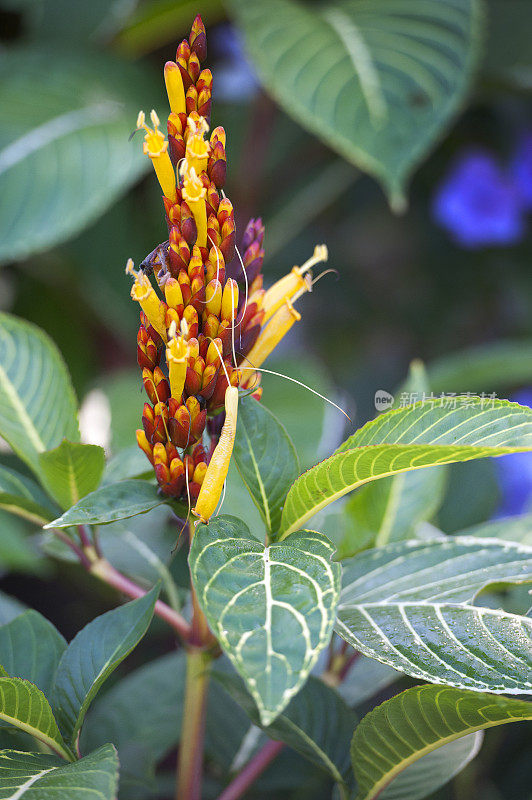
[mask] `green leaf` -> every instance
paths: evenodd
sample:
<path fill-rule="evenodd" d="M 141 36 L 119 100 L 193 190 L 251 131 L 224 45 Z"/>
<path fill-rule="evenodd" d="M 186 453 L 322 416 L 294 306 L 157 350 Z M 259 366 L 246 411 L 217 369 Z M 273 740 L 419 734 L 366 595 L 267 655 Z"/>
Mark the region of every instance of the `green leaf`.
<path fill-rule="evenodd" d="M 65 437 L 74 440 L 80 438 L 76 416 L 77 406 L 69 376 L 59 351 L 47 335 L 32 324 L 0 312 L 0 434 L 20 457 L 38 474 L 39 470 L 38 454 L 59 444 Z"/>
<path fill-rule="evenodd" d="M 416 537 L 415 530 L 420 522 L 430 519 L 439 508 L 443 499 L 447 474 L 447 467 L 436 467 L 405 473 L 366 484 L 353 494 L 344 508 L 346 532 L 339 543 L 337 557 L 341 559 L 352 555 L 369 546 L 382 546 L 390 542 Z M 429 396 L 430 389 L 425 368 L 421 361 L 416 360 L 411 363 L 407 380 L 403 387 L 404 391 L 413 397 L 413 401 Z"/>
<path fill-rule="evenodd" d="M 528 513 L 520 516 L 495 519 L 460 531 L 458 535 L 463 536 L 471 536 L 481 538 L 493 538 L 513 542 L 518 542 L 524 545 L 532 547 L 532 513 Z"/>
<path fill-rule="evenodd" d="M 57 670 L 53 692 L 53 704 L 60 725 L 65 734 L 74 745 L 89 706 L 102 684 L 135 647 L 146 632 L 150 623 L 159 590 L 157 586 L 145 595 L 98 617 L 82 629 L 69 645 L 62 657 Z"/>
<path fill-rule="evenodd" d="M 397 208 L 404 204 L 404 185 L 416 165 L 425 157 L 463 103 L 479 53 L 480 7 L 474 0 L 422 0 L 340 0 L 320 6 L 305 7 L 291 0 L 271 0 L 267 4 L 230 0 L 230 5 L 245 33 L 250 54 L 267 88 L 289 114 L 347 159 L 379 180 Z"/>
<path fill-rule="evenodd" d="M 157 487 L 146 481 L 131 479 L 107 485 L 89 494 L 65 512 L 62 516 L 46 525 L 45 528 L 62 528 L 80 524 L 94 524 L 101 525 L 142 514 L 169 501 L 169 497 L 158 494 Z"/>
<path fill-rule="evenodd" d="M 87 54 L 79 49 L 67 54 L 55 47 L 48 49 L 13 48 L 4 53 L 0 75 L 0 105 L 10 111 L 0 129 L 0 187 L 3 196 L 11 198 L 2 216 L 0 227 L 0 261 L 26 257 L 67 239 L 95 219 L 149 167 L 137 141 L 127 142 L 140 107 L 153 101 L 152 87 L 144 71 L 131 64 L 121 63 L 103 54 Z"/>
<path fill-rule="evenodd" d="M 328 644 L 333 627 L 340 582 L 340 566 L 330 562 L 334 549 L 329 540 L 316 532 L 300 531 L 287 542 L 266 547 L 252 537 L 245 523 L 234 517 L 218 516 L 207 525 L 198 525 L 192 542 L 189 559 L 191 573 L 199 601 L 210 625 L 221 645 L 244 680 L 259 709 L 263 724 L 271 723 L 303 685 L 323 648 Z"/>
<path fill-rule="evenodd" d="M 297 529 L 322 508 L 354 489 L 377 478 L 421 468 L 532 449 L 532 409 L 504 400 L 495 400 L 483 398 L 456 397 L 451 402 L 439 399 L 422 401 L 381 415 L 358 430 L 329 458 L 304 473 L 290 489 L 283 510 L 281 531 L 283 538 Z"/>
<path fill-rule="evenodd" d="M 108 744 L 73 764 L 62 765 L 52 756 L 8 750 L 0 751 L 0 800 L 13 800 L 18 797 L 27 800 L 55 800 L 68 797 L 68 800 L 87 800 L 90 796 L 102 800 L 115 800 L 118 780 L 118 759 L 114 747 Z"/>
<path fill-rule="evenodd" d="M 56 513 L 48 498 L 37 484 L 32 480 L 7 467 L 0 465 L 0 508 L 40 526 L 49 521 Z"/>
<path fill-rule="evenodd" d="M 532 693 L 532 663 L 530 647 L 532 620 L 498 610 L 475 607 L 468 604 L 487 586 L 495 582 L 520 583 L 532 581 L 532 549 L 519 544 L 462 537 L 453 537 L 443 541 L 407 542 L 359 554 L 344 568 L 344 583 L 338 609 L 337 632 L 356 649 L 409 675 L 429 681 L 478 690 L 513 693 Z"/>
<path fill-rule="evenodd" d="M 513 341 L 507 340 L 474 346 L 442 357 L 427 365 L 428 377 L 432 391 L 437 394 L 455 390 L 476 392 L 492 392 L 502 387 L 527 384 L 532 381 L 532 341 L 528 340 Z"/>
<path fill-rule="evenodd" d="M 154 777 L 156 764 L 176 745 L 179 737 L 179 722 L 183 709 L 185 677 L 185 655 L 183 651 L 162 656 L 128 674 L 95 702 L 86 719 L 81 738 L 81 748 L 83 752 L 89 752 L 106 742 L 112 742 L 117 748 L 120 761 L 120 783 L 121 791 L 131 784 L 146 781 Z M 141 713 L 137 700 L 141 702 Z"/>
<path fill-rule="evenodd" d="M 396 776 L 407 767 L 438 748 L 468 734 L 498 725 L 532 719 L 532 703 L 501 697 L 439 686 L 418 686 L 409 689 L 388 700 L 365 716 L 355 731 L 351 749 L 353 765 L 359 792 L 355 800 L 371 800 L 378 797 L 382 800 L 398 800 L 405 797 L 415 800 L 426 796 L 420 779 L 409 786 L 411 793 L 405 794 L 406 782 L 400 785 L 401 775 L 395 784 Z M 436 788 L 429 785 L 427 794 Z"/>
<path fill-rule="evenodd" d="M 353 708 L 366 702 L 399 679 L 405 676 L 385 664 L 360 654 L 338 687 L 338 691 L 348 705 Z"/>
<path fill-rule="evenodd" d="M 34 529 L 32 525 L 19 517 L 0 509 L 0 569 L 5 571 L 27 573 L 44 573 L 47 569 L 41 553 L 38 551 L 36 543 L 30 536 Z"/>
<path fill-rule="evenodd" d="M 63 509 L 69 508 L 98 487 L 102 476 L 105 464 L 105 454 L 103 448 L 95 445 L 85 444 L 63 440 L 58 447 L 40 454 L 39 461 L 43 482 L 50 493 Z"/>
<path fill-rule="evenodd" d="M 8 722 L 18 728 L 30 734 L 41 741 L 65 759 L 73 760 L 72 754 L 66 749 L 48 701 L 42 692 L 31 682 L 20 678 L 6 677 L 1 676 L 0 681 L 0 719 Z"/>
<path fill-rule="evenodd" d="M 279 527 L 282 508 L 289 487 L 295 480 L 300 472 L 296 451 L 284 428 L 272 413 L 252 397 L 241 399 L 239 407 L 237 429 L 234 446 L 234 459 L 240 474 L 261 514 L 269 533 L 275 532 Z"/>
<path fill-rule="evenodd" d="M 357 717 L 348 707 L 337 692 L 317 678 L 311 676 L 303 688 L 290 702 L 283 712 L 269 725 L 264 724 L 253 700 L 240 680 L 235 676 L 215 671 L 214 676 L 234 699 L 242 706 L 254 724 L 262 728 L 269 738 L 283 742 L 328 773 L 331 778 L 338 783 L 343 797 L 348 798 L 347 787 L 353 784 L 350 761 L 349 746 L 352 734 L 357 722 Z"/>
<path fill-rule="evenodd" d="M 66 646 L 65 640 L 52 624 L 35 610 L 30 609 L 19 615 L 10 622 L 0 627 L 0 662 L 9 676 L 21 678 L 31 681 L 46 695 L 50 692 L 57 667 Z"/>
<path fill-rule="evenodd" d="M 26 611 L 27 607 L 19 600 L 3 592 L 0 592 L 0 624 L 4 625 L 10 622 L 18 616 Z"/>
<path fill-rule="evenodd" d="M 178 592 L 171 573 L 172 554 L 175 547 L 179 531 L 166 506 L 160 506 L 146 514 L 103 526 L 99 530 L 99 539 L 104 556 L 114 567 L 142 585 L 152 586 L 160 579 L 162 584 L 162 591 L 166 592 L 171 605 L 175 608 L 179 608 L 181 604 Z M 186 570 L 185 560 L 182 564 Z"/>
<path fill-rule="evenodd" d="M 136 444 L 132 446 L 122 449 L 109 459 L 105 467 L 103 478 L 103 483 L 108 484 L 132 478 L 148 478 L 153 476 L 153 469 L 151 465 L 144 454 Z"/>
<path fill-rule="evenodd" d="M 418 523 L 431 518 L 440 506 L 446 484 L 445 467 L 431 467 L 423 470 L 401 473 L 392 478 L 385 478 L 365 485 L 349 499 L 345 509 L 347 531 L 338 546 L 337 559 L 343 559 L 353 555 L 359 550 L 369 546 L 382 546 L 390 542 L 415 537 L 415 528 Z"/>

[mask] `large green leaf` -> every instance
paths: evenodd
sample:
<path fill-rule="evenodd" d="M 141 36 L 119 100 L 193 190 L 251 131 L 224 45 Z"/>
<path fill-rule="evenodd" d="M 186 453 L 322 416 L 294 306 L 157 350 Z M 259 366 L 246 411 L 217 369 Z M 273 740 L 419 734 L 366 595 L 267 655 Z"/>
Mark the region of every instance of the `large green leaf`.
<path fill-rule="evenodd" d="M 20 798 L 27 800 L 57 800 L 63 798 L 70 800 L 115 800 L 118 781 L 118 760 L 114 746 L 107 744 L 99 750 L 72 764 L 63 765 L 53 756 L 7 750 L 0 752 L 0 800 L 13 800 Z"/>
<path fill-rule="evenodd" d="M 99 616 L 80 631 L 69 645 L 62 657 L 57 670 L 53 691 L 53 707 L 65 736 L 75 743 L 89 705 L 105 680 L 133 649 L 144 635 L 150 623 L 159 590 L 158 586 L 144 596 Z"/>
<path fill-rule="evenodd" d="M 120 761 L 120 781 L 121 791 L 134 784 L 149 782 L 154 777 L 155 765 L 178 741 L 180 729 L 179 722 L 183 706 L 185 678 L 185 657 L 182 651 L 165 655 L 133 671 L 97 699 L 87 717 L 81 737 L 81 752 L 89 752 L 106 742 L 112 742 L 117 748 Z M 149 795 L 145 788 L 143 797 Z"/>
<path fill-rule="evenodd" d="M 42 525 L 51 519 L 57 511 L 39 486 L 32 480 L 7 467 L 0 465 L 0 508 L 25 519 L 38 525 Z"/>
<path fill-rule="evenodd" d="M 132 479 L 106 485 L 87 495 L 65 512 L 62 516 L 46 525 L 45 528 L 62 528 L 80 524 L 94 524 L 101 525 L 132 517 L 146 512 L 169 501 L 169 497 L 159 494 L 155 485 L 146 481 Z"/>
<path fill-rule="evenodd" d="M 338 546 L 337 558 L 343 559 L 368 546 L 382 546 L 390 542 L 415 537 L 415 528 L 417 524 L 432 517 L 440 506 L 446 483 L 445 467 L 430 467 L 426 469 L 400 473 L 392 478 L 386 478 L 366 484 L 349 499 L 344 511 L 346 532 Z"/>
<path fill-rule="evenodd" d="M 243 678 L 259 709 L 263 724 L 270 724 L 303 685 L 323 648 L 328 644 L 334 622 L 340 579 L 340 566 L 330 562 L 335 548 L 322 534 L 300 530 L 289 542 L 265 547 L 253 537 L 244 522 L 234 517 L 218 516 L 207 525 L 198 525 L 194 536 L 189 557 L 191 573 L 199 601 L 212 629 L 223 648 Z"/>
<path fill-rule="evenodd" d="M 14 49 L 4 52 L 0 72 L 0 105 L 9 111 L 0 127 L 0 186 L 3 197 L 9 197 L 0 221 L 0 261 L 24 257 L 67 239 L 101 214 L 148 166 L 137 142 L 127 143 L 139 108 L 154 101 L 150 82 L 143 71 L 131 64 L 124 64 L 102 54 L 89 55 L 78 49 L 66 54 L 56 47 L 52 49 Z"/>
<path fill-rule="evenodd" d="M 319 6 L 306 7 L 292 0 L 271 0 L 267 3 L 251 3 L 244 0 L 230 0 L 230 4 L 244 30 L 251 55 L 267 87 L 288 113 L 346 158 L 378 179 L 398 206 L 404 202 L 404 184 L 414 168 L 427 153 L 460 107 L 468 90 L 479 50 L 480 8 L 475 0 L 360 0 L 339 0 Z"/>
<path fill-rule="evenodd" d="M 418 686 L 407 690 L 388 700 L 365 716 L 355 731 L 351 750 L 354 770 L 358 785 L 357 800 L 371 800 L 378 797 L 382 800 L 397 800 L 408 797 L 408 800 L 417 800 L 439 787 L 422 784 L 423 772 L 419 773 L 415 782 L 408 782 L 408 770 L 401 776 L 401 772 L 418 760 L 439 748 L 468 734 L 498 725 L 532 719 L 532 703 L 501 697 L 439 686 Z M 452 771 L 439 785 L 452 777 Z M 423 793 L 425 786 L 429 791 Z"/>
<path fill-rule="evenodd" d="M 482 523 L 458 532 L 460 536 L 472 536 L 480 538 L 494 538 L 514 542 L 519 542 L 525 545 L 532 547 L 532 513 L 527 513 L 519 516 L 495 519 L 488 522 Z"/>
<path fill-rule="evenodd" d="M 441 505 L 446 484 L 447 468 L 435 467 L 400 474 L 366 484 L 353 494 L 345 506 L 344 535 L 338 543 L 337 558 L 341 559 L 352 555 L 368 546 L 383 546 L 389 542 L 415 537 L 415 529 L 420 522 L 430 519 Z M 422 362 L 416 360 L 411 363 L 407 380 L 403 387 L 404 393 L 413 398 L 411 402 L 429 396 L 430 389 L 425 368 Z M 400 407 L 397 399 L 395 407 Z"/>
<path fill-rule="evenodd" d="M 450 401 L 438 399 L 422 401 L 381 415 L 358 430 L 329 458 L 304 473 L 290 489 L 283 510 L 281 530 L 284 537 L 296 530 L 318 511 L 355 488 L 375 479 L 415 469 L 532 449 L 532 409 L 504 400 L 458 397 Z"/>
<path fill-rule="evenodd" d="M 31 324 L 4 313 L 0 313 L 0 436 L 6 439 L 16 453 L 35 471 L 39 471 L 38 454 L 59 444 L 64 437 L 75 440 L 79 437 L 76 415 L 77 406 L 69 376 L 59 352 L 47 335 Z"/>
<path fill-rule="evenodd" d="M 51 708 L 44 694 L 31 682 L 23 679 L 1 676 L 0 681 L 0 719 L 8 722 L 38 739 L 64 758 L 68 760 L 73 760 L 73 756 L 65 747 Z"/>
<path fill-rule="evenodd" d="M 0 663 L 10 676 L 27 679 L 33 683 L 46 695 L 50 692 L 57 667 L 66 646 L 65 640 L 52 624 L 36 611 L 31 608 L 0 628 Z"/>
<path fill-rule="evenodd" d="M 356 649 L 414 677 L 464 688 L 512 693 L 532 693 L 532 660 L 531 656 L 532 620 L 498 610 L 475 607 L 469 604 L 482 589 L 494 582 L 522 583 L 532 581 L 532 549 L 519 544 L 454 536 L 444 541 L 407 542 L 369 551 L 354 557 L 344 570 L 344 584 L 338 608 L 337 632 Z"/>
<path fill-rule="evenodd" d="M 311 676 L 303 688 L 290 702 L 283 712 L 269 725 L 264 725 L 253 700 L 240 680 L 235 676 L 216 671 L 214 675 L 231 695 L 246 711 L 254 724 L 262 728 L 270 738 L 281 741 L 288 745 L 328 773 L 330 777 L 338 783 L 343 797 L 348 798 L 347 787 L 353 783 L 348 745 L 357 722 L 356 716 L 348 707 L 337 692 L 318 679 Z"/>
<path fill-rule="evenodd" d="M 280 523 L 282 507 L 289 488 L 300 473 L 296 451 L 284 428 L 272 413 L 252 397 L 241 400 L 239 407 L 237 431 L 234 446 L 234 459 L 241 476 L 261 514 L 269 533 L 276 531 Z"/>
<path fill-rule="evenodd" d="M 89 493 L 97 488 L 102 476 L 105 464 L 105 454 L 103 448 L 95 445 L 85 444 L 65 440 L 56 448 L 39 454 L 39 461 L 43 482 L 51 494 L 63 509 L 68 509 Z"/>

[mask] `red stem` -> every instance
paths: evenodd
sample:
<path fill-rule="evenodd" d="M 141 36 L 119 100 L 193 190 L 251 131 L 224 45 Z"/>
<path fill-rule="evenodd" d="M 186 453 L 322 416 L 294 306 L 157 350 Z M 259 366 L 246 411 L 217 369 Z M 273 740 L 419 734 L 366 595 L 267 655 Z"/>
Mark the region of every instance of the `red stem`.
<path fill-rule="evenodd" d="M 99 559 L 90 565 L 89 571 L 124 594 L 134 599 L 144 596 L 148 592 L 139 586 L 116 570 L 110 563 L 103 559 Z M 183 639 L 187 641 L 190 637 L 192 630 L 191 626 L 179 613 L 175 611 L 163 601 L 158 600 L 155 605 L 155 615 L 166 621 L 179 635 Z"/>
<path fill-rule="evenodd" d="M 229 785 L 219 797 L 218 800 L 238 800 L 243 794 L 254 782 L 277 756 L 285 746 L 282 742 L 270 740 L 263 746 Z"/>
<path fill-rule="evenodd" d="M 80 547 L 66 534 L 62 530 L 58 529 L 53 529 L 54 535 L 69 547 L 76 555 L 82 565 L 86 569 L 90 569 L 90 565 L 91 563 L 89 559 Z"/>

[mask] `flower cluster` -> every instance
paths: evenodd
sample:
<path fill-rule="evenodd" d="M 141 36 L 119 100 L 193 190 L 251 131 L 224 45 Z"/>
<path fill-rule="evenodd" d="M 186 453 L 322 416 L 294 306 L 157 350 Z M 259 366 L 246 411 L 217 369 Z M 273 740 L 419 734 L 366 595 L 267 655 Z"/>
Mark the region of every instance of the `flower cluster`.
<path fill-rule="evenodd" d="M 196 17 L 188 40 L 178 45 L 175 62 L 167 62 L 163 71 L 170 107 L 165 138 L 156 111 L 150 112 L 151 127 L 141 111 L 136 126 L 144 131 L 144 152 L 152 161 L 162 192 L 169 237 L 144 260 L 138 272 L 130 259 L 125 270 L 135 278 L 130 296 L 141 305 L 140 324 L 137 340 L 137 356 L 147 397 L 142 416 L 143 429 L 137 431 L 137 442 L 153 465 L 160 489 L 168 495 L 196 500 L 204 486 L 213 484 L 213 469 L 220 470 L 220 453 L 215 449 L 223 444 L 225 411 L 232 408 L 231 432 L 236 421 L 235 386 L 260 398 L 260 373 L 256 371 L 300 316 L 294 307 L 295 301 L 312 287 L 311 266 L 328 258 L 325 246 L 317 247 L 313 257 L 301 267 L 297 267 L 266 291 L 263 287 L 264 227 L 260 219 L 252 219 L 246 227 L 240 249 L 236 247 L 234 212 L 230 199 L 223 192 L 227 167 L 225 130 L 218 126 L 208 136 L 211 107 L 212 73 L 200 67 L 206 56 L 206 33 L 200 17 Z M 227 470 L 222 468 L 216 483 L 223 483 Z"/>

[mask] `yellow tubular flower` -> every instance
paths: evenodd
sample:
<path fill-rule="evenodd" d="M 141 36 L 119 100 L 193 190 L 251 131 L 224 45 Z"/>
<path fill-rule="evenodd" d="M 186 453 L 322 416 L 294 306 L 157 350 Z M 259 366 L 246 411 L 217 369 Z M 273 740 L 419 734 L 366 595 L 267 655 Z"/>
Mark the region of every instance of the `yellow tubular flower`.
<path fill-rule="evenodd" d="M 167 340 L 167 334 L 165 320 L 165 309 L 153 288 L 147 276 L 139 272 L 135 274 L 133 261 L 129 258 L 126 268 L 126 273 L 133 275 L 135 279 L 131 291 L 131 297 L 139 303 L 150 324 L 165 341 Z"/>
<path fill-rule="evenodd" d="M 284 304 L 277 312 L 266 328 L 261 331 L 257 340 L 246 357 L 246 359 L 252 367 L 260 367 L 265 360 L 288 332 L 296 321 L 300 320 L 301 316 L 293 306 L 289 299 L 285 299 Z"/>
<path fill-rule="evenodd" d="M 169 372 L 169 378 L 171 393 L 172 397 L 180 401 L 182 396 L 185 382 L 187 369 L 188 347 L 183 337 L 174 337 L 169 342 L 166 349 L 166 356 Z"/>
<path fill-rule="evenodd" d="M 186 160 L 189 168 L 193 168 L 198 175 L 207 169 L 207 165 L 210 149 L 209 144 L 203 139 L 202 135 L 193 135 L 188 138 L 186 149 Z"/>
<path fill-rule="evenodd" d="M 173 203 L 177 201 L 176 186 L 176 174 L 168 153 L 168 144 L 162 132 L 157 129 L 160 123 L 156 113 L 153 109 L 150 116 L 154 127 L 152 129 L 148 127 L 145 121 L 145 115 L 143 111 L 139 112 L 137 120 L 137 128 L 143 128 L 146 132 L 144 140 L 143 149 L 144 154 L 149 156 L 153 165 L 159 182 L 164 195 Z"/>
<path fill-rule="evenodd" d="M 304 275 L 311 267 L 318 263 L 327 261 L 328 253 L 326 245 L 316 245 L 313 256 L 300 267 L 294 267 L 290 273 L 279 280 L 269 289 L 266 292 L 263 299 L 263 308 L 265 312 L 264 322 L 266 322 L 278 311 L 287 299 L 293 299 L 294 294 L 303 290 L 308 290 L 308 285 L 305 280 Z"/>
<path fill-rule="evenodd" d="M 207 241 L 207 220 L 205 200 L 206 192 L 205 188 L 197 176 L 194 167 L 186 170 L 184 177 L 182 194 L 183 198 L 187 203 L 194 217 L 197 228 L 197 237 L 196 244 L 200 247 L 206 247 Z"/>
<path fill-rule="evenodd" d="M 169 61 L 165 63 L 164 72 L 164 78 L 170 107 L 172 112 L 177 113 L 186 113 L 185 95 L 182 77 L 178 65 L 174 62 Z"/>
<path fill-rule="evenodd" d="M 218 504 L 228 472 L 236 431 L 238 404 L 238 388 L 230 386 L 226 389 L 225 398 L 225 409 L 226 417 L 219 440 L 208 465 L 193 513 L 197 516 L 201 522 L 207 522 L 214 513 Z"/>

